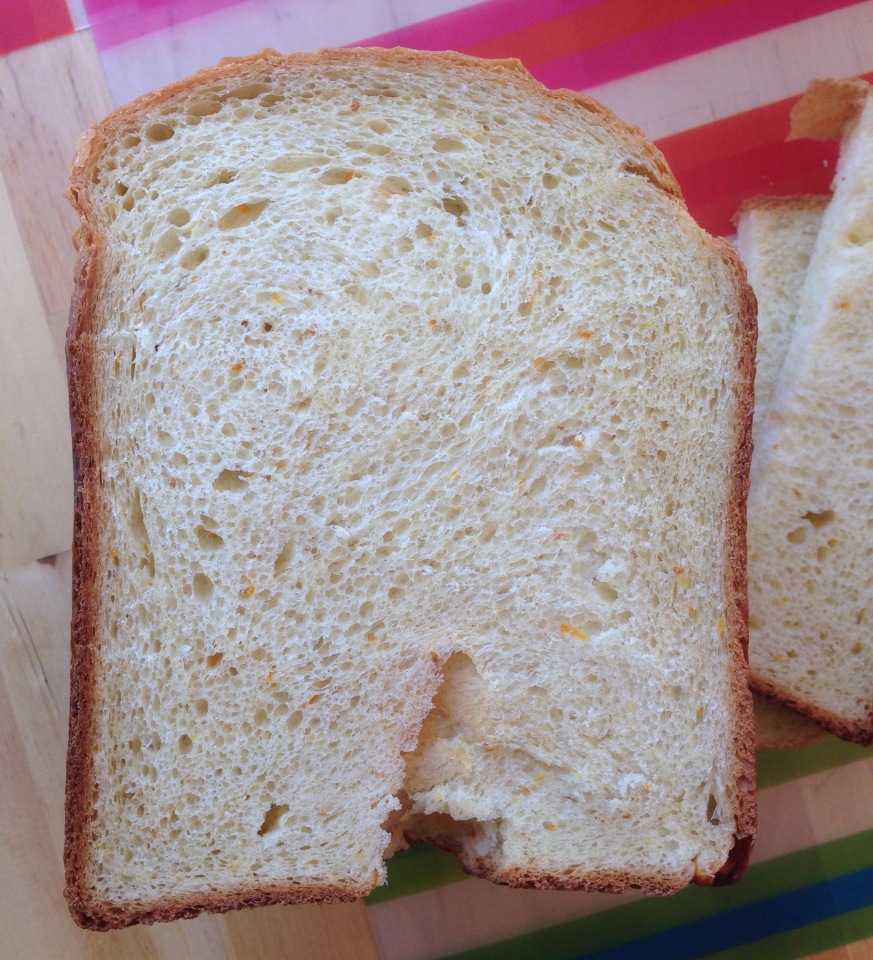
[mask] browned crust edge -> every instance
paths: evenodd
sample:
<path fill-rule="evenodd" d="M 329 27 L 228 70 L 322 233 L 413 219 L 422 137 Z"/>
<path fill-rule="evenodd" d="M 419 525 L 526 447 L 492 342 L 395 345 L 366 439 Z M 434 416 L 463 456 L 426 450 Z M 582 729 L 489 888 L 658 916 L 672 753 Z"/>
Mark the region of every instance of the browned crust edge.
<path fill-rule="evenodd" d="M 812 212 L 824 210 L 831 200 L 831 194 L 799 194 L 786 196 L 768 195 L 763 195 L 751 197 L 744 200 L 732 218 L 732 223 L 736 226 L 743 217 L 752 213 L 760 211 L 808 211 Z"/>
<path fill-rule="evenodd" d="M 715 237 L 716 249 L 732 277 L 738 305 L 736 358 L 734 396 L 734 446 L 732 452 L 725 535 L 724 576 L 726 641 L 731 653 L 731 689 L 734 756 L 735 816 L 734 846 L 722 868 L 713 876 L 695 875 L 695 882 L 705 885 L 719 885 L 736 882 L 745 874 L 757 827 L 756 769 L 755 762 L 755 726 L 750 683 L 747 572 L 746 506 L 750 483 L 750 468 L 753 448 L 752 427 L 757 336 L 757 302 L 747 278 L 746 270 L 736 250 L 725 241 Z"/>
<path fill-rule="evenodd" d="M 801 99 L 791 108 L 789 141 L 797 139 L 838 140 L 842 138 L 845 129 L 858 115 L 870 88 L 866 81 L 859 78 L 839 79 L 815 79 L 810 82 Z"/>
<path fill-rule="evenodd" d="M 64 852 L 66 894 L 75 917 L 87 897 L 80 888 L 81 868 L 87 860 L 87 828 L 93 803 L 93 726 L 94 638 L 99 600 L 97 594 L 97 531 L 100 486 L 99 443 L 96 427 L 97 400 L 93 348 L 96 288 L 102 242 L 84 222 L 74 238 L 78 253 L 66 346 L 70 413 L 72 432 L 75 506 L 73 544 L 70 705 L 66 781 Z M 76 207 L 76 197 L 69 197 Z"/>
<path fill-rule="evenodd" d="M 790 691 L 776 684 L 767 681 L 756 675 L 752 676 L 752 687 L 755 692 L 775 700 L 812 720 L 825 730 L 841 739 L 864 746 L 873 746 L 873 703 L 868 706 L 866 719 L 862 721 L 854 721 L 813 704 L 800 700 Z"/>
<path fill-rule="evenodd" d="M 311 883 L 266 884 L 256 889 L 249 887 L 230 891 L 149 902 L 124 908 L 112 903 L 88 902 L 71 902 L 70 909 L 76 923 L 83 928 L 99 932 L 122 928 L 138 924 L 151 924 L 192 918 L 204 913 L 213 914 L 263 906 L 309 903 L 323 904 L 356 901 L 367 895 L 371 888 L 350 882 L 346 883 Z"/>
<path fill-rule="evenodd" d="M 209 84 L 248 78 L 252 66 L 362 62 L 418 65 L 430 61 L 499 75 L 511 70 L 536 96 L 553 98 L 595 115 L 640 148 L 650 168 L 627 170 L 645 177 L 684 207 L 681 191 L 662 154 L 637 127 L 624 123 L 596 100 L 571 90 L 547 90 L 516 60 L 484 60 L 452 52 L 436 53 L 404 49 L 356 48 L 283 55 L 268 49 L 250 57 L 231 58 L 125 105 L 86 132 L 80 139 L 70 176 L 68 197 L 83 222 L 75 241 L 79 251 L 67 338 L 67 357 L 74 463 L 75 504 L 69 746 L 67 757 L 64 854 L 66 881 L 65 894 L 75 921 L 88 929 L 103 930 L 267 904 L 350 900 L 365 896 L 370 890 L 354 885 L 292 885 L 186 898 L 128 908 L 95 902 L 83 879 L 88 861 L 89 829 L 94 813 L 93 745 L 96 627 L 99 609 L 97 530 L 100 526 L 101 471 L 95 355 L 96 292 L 105 243 L 89 198 L 88 175 L 104 146 L 118 130 L 165 103 Z M 746 748 L 753 725 L 746 722 L 741 693 L 744 677 L 740 660 L 744 642 L 739 612 L 744 609 L 745 565 L 730 579 L 728 629 L 736 659 L 732 685 L 737 707 L 735 740 L 739 757 L 736 852 L 746 850 L 755 825 L 754 764 Z M 642 889 L 651 893 L 671 893 L 688 882 L 605 874 L 573 880 L 532 873 L 499 871 L 477 860 L 474 872 L 498 883 L 522 886 L 600 890 Z M 728 544 L 731 557 L 740 557 L 734 543 L 740 538 L 744 558 L 744 499 L 748 477 L 747 437 L 740 437 L 732 488 Z M 739 368 L 742 374 L 754 364 L 754 302 L 745 282 L 738 283 L 744 308 Z M 739 878 L 748 855 L 729 858 L 731 880 Z M 751 411 L 751 399 L 738 392 L 739 411 Z M 726 244 L 720 253 L 725 262 L 740 264 Z M 695 878 L 699 883 L 715 882 L 717 878 Z"/>

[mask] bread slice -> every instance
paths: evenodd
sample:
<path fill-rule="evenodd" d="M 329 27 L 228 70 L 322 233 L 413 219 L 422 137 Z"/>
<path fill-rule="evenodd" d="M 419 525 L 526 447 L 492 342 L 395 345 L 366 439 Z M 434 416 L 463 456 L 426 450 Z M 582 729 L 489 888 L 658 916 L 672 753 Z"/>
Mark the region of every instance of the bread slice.
<path fill-rule="evenodd" d="M 762 427 L 752 471 L 752 489 L 749 500 L 749 536 L 751 661 L 756 688 L 794 707 L 839 736 L 862 743 L 873 743 L 873 649 L 866 620 L 873 611 L 873 577 L 869 562 L 869 532 L 873 524 L 873 446 L 870 315 L 873 308 L 873 194 L 869 186 L 873 159 L 873 106 L 866 83 L 814 83 L 801 102 L 794 133 L 832 134 L 826 115 L 833 107 L 847 125 L 832 198 L 823 216 L 803 288 L 793 336 Z"/>
<path fill-rule="evenodd" d="M 79 923 L 100 929 L 265 903 L 359 898 L 385 880 L 384 854 L 424 837 L 457 851 L 467 870 L 504 884 L 667 893 L 690 882 L 726 882 L 743 872 L 755 824 L 753 726 L 747 680 L 744 509 L 748 478 L 755 307 L 737 256 L 694 224 L 658 151 L 590 98 L 546 90 L 515 63 L 377 48 L 231 60 L 121 108 L 81 140 L 69 191 L 83 223 L 68 350 L 77 471 L 72 707 L 67 810 L 67 898 Z"/>
<path fill-rule="evenodd" d="M 829 197 L 818 195 L 763 196 L 746 199 L 735 217 L 737 231 L 736 244 L 758 303 L 758 337 L 756 357 L 755 404 L 753 423 L 753 440 L 757 438 L 791 339 L 801 294 L 809 262 Z"/>
<path fill-rule="evenodd" d="M 756 295 L 758 306 L 758 333 L 753 430 L 753 441 L 757 444 L 761 424 L 787 351 L 808 266 L 828 197 L 817 195 L 796 195 L 787 197 L 762 196 L 748 199 L 741 207 L 735 219 L 737 230 L 737 247 L 747 269 L 749 281 Z M 758 749 L 785 749 L 816 742 L 826 735 L 819 725 L 781 704 L 755 692 L 753 696 L 756 726 L 756 744 Z"/>

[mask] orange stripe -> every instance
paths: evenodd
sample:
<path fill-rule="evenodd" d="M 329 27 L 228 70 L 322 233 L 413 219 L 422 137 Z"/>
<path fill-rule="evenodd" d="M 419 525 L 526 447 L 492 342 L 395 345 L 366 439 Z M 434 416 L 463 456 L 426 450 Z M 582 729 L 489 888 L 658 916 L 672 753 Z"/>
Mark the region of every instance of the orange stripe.
<path fill-rule="evenodd" d="M 528 67 L 574 54 L 636 34 L 651 30 L 702 12 L 728 5 L 733 0 L 672 0 L 668 3 L 645 0 L 604 0 L 598 4 L 481 42 L 461 47 L 462 51 L 476 56 L 497 58 L 511 56 L 520 58 Z"/>

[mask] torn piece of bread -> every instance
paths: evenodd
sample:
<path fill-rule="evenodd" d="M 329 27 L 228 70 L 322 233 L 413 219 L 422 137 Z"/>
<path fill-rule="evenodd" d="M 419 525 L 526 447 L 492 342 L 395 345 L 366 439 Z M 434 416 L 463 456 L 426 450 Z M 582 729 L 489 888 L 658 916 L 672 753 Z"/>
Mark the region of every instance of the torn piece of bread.
<path fill-rule="evenodd" d="M 262 903 L 357 898 L 385 880 L 383 857 L 395 845 L 426 837 L 457 851 L 468 871 L 511 885 L 669 893 L 690 882 L 725 882 L 743 873 L 755 825 L 753 727 L 747 681 L 744 517 L 754 354 L 754 304 L 738 257 L 691 221 L 662 157 L 638 132 L 583 95 L 548 92 L 515 63 L 408 51 L 353 50 L 232 60 L 120 109 L 82 139 L 70 191 L 81 217 L 79 276 L 67 348 L 78 472 L 71 735 L 67 811 L 67 895 L 78 922 L 99 929 Z"/>
<path fill-rule="evenodd" d="M 753 435 L 755 443 L 792 335 L 795 317 L 809 262 L 824 212 L 830 198 L 820 195 L 797 195 L 785 197 L 765 196 L 751 198 L 744 202 L 735 219 L 737 230 L 736 244 L 748 272 L 748 278 L 758 301 L 758 339 L 757 343 Z M 786 749 L 818 741 L 826 735 L 819 725 L 780 703 L 755 692 L 753 696 L 756 726 L 756 742 L 758 749 Z"/>
<path fill-rule="evenodd" d="M 824 214 L 802 290 L 793 337 L 759 435 L 752 471 L 752 488 L 749 500 L 749 534 L 751 663 L 756 687 L 799 710 L 838 736 L 862 743 L 873 743 L 873 649 L 867 621 L 873 600 L 873 576 L 868 561 L 873 514 L 873 378 L 873 343 L 869 331 L 873 307 L 873 194 L 869 186 L 873 165 L 873 104 L 866 84 L 864 99 L 858 100 L 858 81 L 848 82 L 844 102 L 854 106 L 849 113 L 832 199 Z M 815 119 L 811 133 L 823 128 L 817 96 L 823 90 L 826 105 L 834 102 L 833 84 L 814 84 L 796 116 Z"/>

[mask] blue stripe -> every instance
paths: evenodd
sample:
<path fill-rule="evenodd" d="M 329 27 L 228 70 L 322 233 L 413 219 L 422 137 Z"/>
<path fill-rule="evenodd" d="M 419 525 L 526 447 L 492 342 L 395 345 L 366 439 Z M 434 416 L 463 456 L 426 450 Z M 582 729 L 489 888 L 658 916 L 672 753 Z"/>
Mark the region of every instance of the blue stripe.
<path fill-rule="evenodd" d="M 873 866 L 731 910 L 591 953 L 578 954 L 573 960 L 695 960 L 713 952 L 722 951 L 823 920 L 873 904 Z"/>

